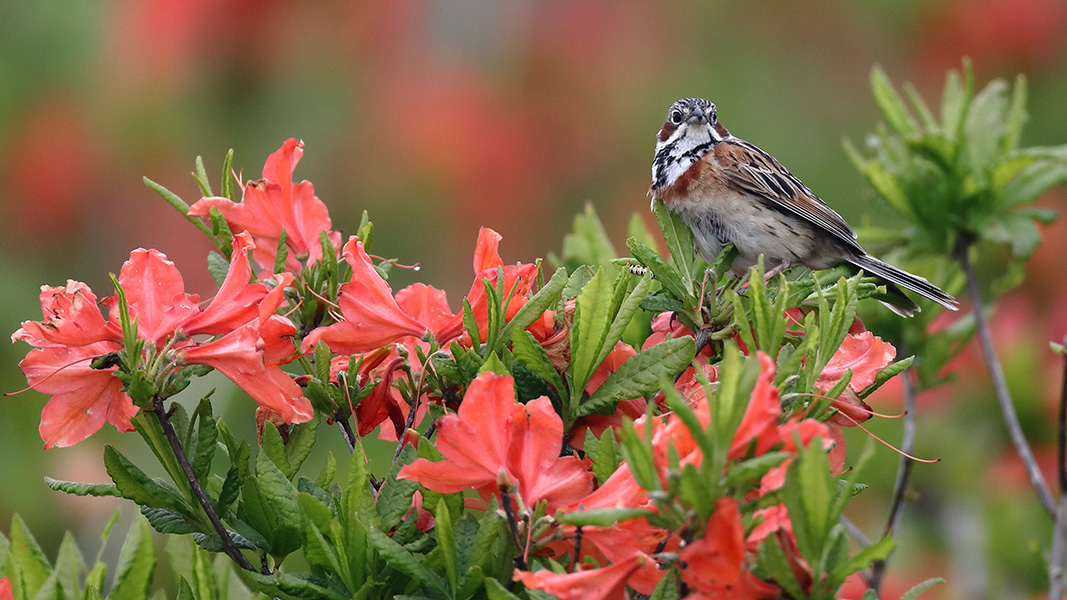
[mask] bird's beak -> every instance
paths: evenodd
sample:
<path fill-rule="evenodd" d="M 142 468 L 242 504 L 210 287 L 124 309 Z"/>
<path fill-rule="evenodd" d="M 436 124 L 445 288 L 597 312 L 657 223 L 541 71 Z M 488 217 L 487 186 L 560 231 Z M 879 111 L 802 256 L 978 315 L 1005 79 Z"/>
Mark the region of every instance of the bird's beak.
<path fill-rule="evenodd" d="M 689 122 L 705 122 L 707 119 L 705 114 L 701 108 L 695 107 L 693 111 L 687 120 Z"/>

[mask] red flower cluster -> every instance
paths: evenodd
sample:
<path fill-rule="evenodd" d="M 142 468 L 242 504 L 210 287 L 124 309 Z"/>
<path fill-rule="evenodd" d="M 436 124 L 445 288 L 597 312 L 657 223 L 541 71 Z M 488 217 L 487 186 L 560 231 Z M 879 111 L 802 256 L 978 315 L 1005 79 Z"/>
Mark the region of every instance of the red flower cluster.
<path fill-rule="evenodd" d="M 234 259 L 215 299 L 205 308 L 200 308 L 198 296 L 185 293 L 183 279 L 174 264 L 158 251 L 137 249 L 123 266 L 117 279 L 124 293 L 130 319 L 136 324 L 137 337 L 144 341 L 143 356 L 138 358 L 159 384 L 185 364 L 203 364 L 215 368 L 239 385 L 258 403 L 284 416 L 287 422 L 307 421 L 312 415 L 311 406 L 292 379 L 277 367 L 292 355 L 291 337 L 296 332 L 290 320 L 273 313 L 282 301 L 282 291 L 292 276 L 278 275 L 272 288 L 263 283 L 248 283 L 252 273 L 246 254 L 255 245 L 245 232 L 234 237 Z M 116 295 L 101 302 L 110 309 L 106 320 L 101 313 L 95 295 L 84 283 L 69 281 L 64 288 L 43 286 L 41 296 L 43 319 L 39 322 L 26 322 L 12 336 L 13 341 L 24 340 L 35 347 L 20 364 L 32 388 L 53 396 L 43 411 L 40 431 L 47 447 L 72 445 L 95 433 L 107 420 L 124 432 L 134 429 L 130 420 L 138 411 L 114 374 L 118 368 L 112 360 L 97 364 L 100 358 L 124 350 L 124 338 L 120 322 L 122 308 Z"/>

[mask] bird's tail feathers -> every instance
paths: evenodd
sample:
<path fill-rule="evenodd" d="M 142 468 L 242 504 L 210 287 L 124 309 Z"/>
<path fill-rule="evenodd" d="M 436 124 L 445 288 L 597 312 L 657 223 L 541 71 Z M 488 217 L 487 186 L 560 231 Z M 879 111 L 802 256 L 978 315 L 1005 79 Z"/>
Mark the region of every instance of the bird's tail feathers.
<path fill-rule="evenodd" d="M 925 279 L 902 270 L 868 255 L 866 255 L 848 260 L 854 265 L 860 268 L 866 273 L 880 277 L 892 283 L 908 289 L 951 310 L 955 311 L 959 309 L 956 299 Z M 895 308 L 891 304 L 889 308 Z"/>

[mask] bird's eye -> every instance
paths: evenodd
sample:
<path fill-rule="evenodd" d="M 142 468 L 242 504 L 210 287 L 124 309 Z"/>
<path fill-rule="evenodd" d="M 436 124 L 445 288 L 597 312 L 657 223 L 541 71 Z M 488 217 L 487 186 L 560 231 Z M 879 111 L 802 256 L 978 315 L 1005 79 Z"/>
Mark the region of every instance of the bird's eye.
<path fill-rule="evenodd" d="M 680 111 L 675 110 L 670 113 L 669 117 L 671 124 L 677 125 L 681 123 L 682 119 L 682 115 Z"/>

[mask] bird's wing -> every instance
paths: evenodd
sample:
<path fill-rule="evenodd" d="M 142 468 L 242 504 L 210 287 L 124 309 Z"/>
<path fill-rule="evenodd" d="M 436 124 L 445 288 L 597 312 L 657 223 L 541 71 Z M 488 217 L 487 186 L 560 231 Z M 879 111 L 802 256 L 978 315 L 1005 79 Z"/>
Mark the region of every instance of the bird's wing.
<path fill-rule="evenodd" d="M 714 157 L 722 168 L 728 185 L 738 190 L 752 194 L 827 231 L 846 245 L 860 252 L 865 253 L 858 243 L 856 234 L 846 221 L 770 155 L 755 145 L 736 138 L 731 138 L 713 146 Z"/>

